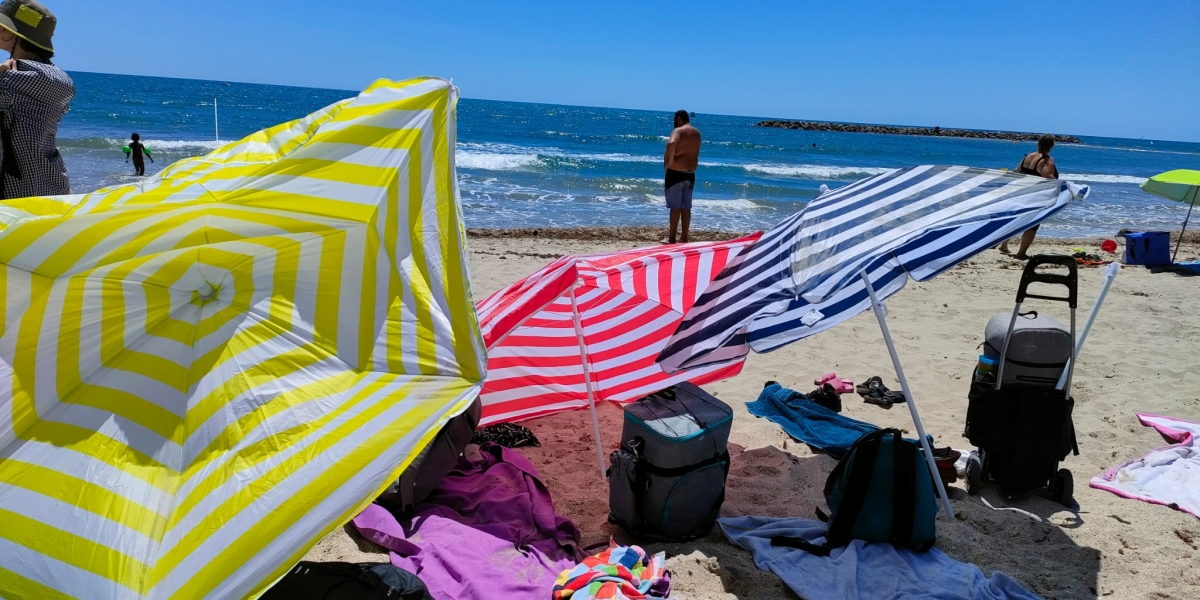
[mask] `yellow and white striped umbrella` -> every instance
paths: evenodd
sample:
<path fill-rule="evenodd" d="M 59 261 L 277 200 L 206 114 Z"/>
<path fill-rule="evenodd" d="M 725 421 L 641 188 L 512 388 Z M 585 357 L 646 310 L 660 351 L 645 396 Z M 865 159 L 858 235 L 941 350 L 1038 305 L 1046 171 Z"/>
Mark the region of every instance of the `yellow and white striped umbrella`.
<path fill-rule="evenodd" d="M 0 204 L 0 527 L 0 598 L 231 598 L 260 594 L 324 535 L 353 517 L 403 469 L 449 418 L 466 408 L 478 393 L 486 361 L 471 300 L 454 163 L 456 89 L 442 79 L 377 82 L 357 97 L 174 165 L 148 181 L 80 196 L 23 199 Z"/>

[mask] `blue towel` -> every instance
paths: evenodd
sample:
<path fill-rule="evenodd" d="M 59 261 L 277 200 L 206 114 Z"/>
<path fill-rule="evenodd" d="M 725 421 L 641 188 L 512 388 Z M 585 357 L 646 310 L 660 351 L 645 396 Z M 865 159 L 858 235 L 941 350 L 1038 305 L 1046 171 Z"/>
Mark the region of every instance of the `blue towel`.
<path fill-rule="evenodd" d="M 839 461 L 862 435 L 879 429 L 877 426 L 843 416 L 805 398 L 802 394 L 773 383 L 764 388 L 757 401 L 746 403 L 748 411 L 755 416 L 764 417 L 779 425 L 792 437 L 827 453 Z"/>
<path fill-rule="evenodd" d="M 756 566 L 773 572 L 799 596 L 808 600 L 867 598 L 880 600 L 914 598 L 925 600 L 1040 600 L 1037 596 L 1003 573 L 995 570 L 989 580 L 976 565 L 957 562 L 935 548 L 923 553 L 917 553 L 887 544 L 869 543 L 854 539 L 847 547 L 833 549 L 828 557 L 819 557 L 802 550 L 770 544 L 773 536 L 799 537 L 813 543 L 821 543 L 828 527 L 819 522 L 807 519 L 746 516 L 717 520 L 729 542 L 753 552 Z"/>
<path fill-rule="evenodd" d="M 1174 267 L 1175 266 L 1185 272 L 1200 275 L 1200 261 L 1193 261 L 1191 262 L 1175 263 Z"/>

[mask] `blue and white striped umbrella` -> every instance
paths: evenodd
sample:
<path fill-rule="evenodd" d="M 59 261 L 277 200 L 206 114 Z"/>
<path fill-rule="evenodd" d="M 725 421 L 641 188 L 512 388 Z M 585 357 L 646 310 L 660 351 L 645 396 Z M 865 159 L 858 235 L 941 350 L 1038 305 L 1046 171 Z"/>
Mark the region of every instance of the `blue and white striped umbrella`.
<path fill-rule="evenodd" d="M 865 271 L 880 300 L 902 289 L 909 277 L 925 281 L 969 257 L 1035 225 L 1072 202 L 1086 197 L 1089 188 L 1069 182 L 985 169 L 954 166 L 920 166 L 887 172 L 821 195 L 765 235 L 718 276 L 686 316 L 658 359 L 667 372 L 741 359 L 751 349 L 764 353 L 832 327 L 871 307 L 868 293 L 860 272 Z"/>

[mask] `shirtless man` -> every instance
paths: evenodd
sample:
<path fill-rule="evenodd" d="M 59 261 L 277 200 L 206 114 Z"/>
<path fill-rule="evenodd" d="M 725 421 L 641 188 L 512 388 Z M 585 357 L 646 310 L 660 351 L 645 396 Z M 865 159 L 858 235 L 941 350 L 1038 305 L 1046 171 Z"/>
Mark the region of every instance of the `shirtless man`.
<path fill-rule="evenodd" d="M 691 125 L 688 112 L 680 109 L 674 115 L 674 129 L 667 144 L 664 159 L 666 204 L 670 211 L 669 244 L 676 244 L 676 227 L 682 219 L 682 234 L 679 241 L 686 244 L 689 240 L 690 215 L 695 177 L 701 141 L 701 133 Z"/>

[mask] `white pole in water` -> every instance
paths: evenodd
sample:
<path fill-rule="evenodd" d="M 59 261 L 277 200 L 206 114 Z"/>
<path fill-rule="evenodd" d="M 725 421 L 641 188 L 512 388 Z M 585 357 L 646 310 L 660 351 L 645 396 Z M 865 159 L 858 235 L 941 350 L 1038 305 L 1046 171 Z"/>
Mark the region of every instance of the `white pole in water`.
<path fill-rule="evenodd" d="M 1080 352 L 1108 291 L 1120 270 L 1120 263 L 1113 261 L 1109 266 L 1104 274 L 1105 280 L 1096 299 L 1082 331 L 1076 341 L 1073 357 L 1077 358 Z M 1060 390 L 1064 388 L 1069 370 L 1072 366 L 1069 361 L 1057 383 L 1056 388 Z"/>
<path fill-rule="evenodd" d="M 938 471 L 929 442 L 918 413 L 906 378 L 886 322 L 884 305 L 878 300 L 872 284 L 864 269 L 859 273 L 866 286 L 874 313 L 880 326 L 885 342 L 903 391 L 912 418 L 917 429 L 920 443 L 924 451 L 926 462 L 939 493 L 942 506 L 949 518 L 954 520 L 954 513 L 948 498 L 946 490 Z"/>
<path fill-rule="evenodd" d="M 580 353 L 590 412 L 592 420 L 594 440 L 598 457 L 601 480 L 606 480 L 604 455 L 597 413 L 591 373 L 590 360 L 586 348 L 580 314 L 578 310 L 575 289 L 577 285 L 573 283 L 570 292 L 573 320 Z"/>
<path fill-rule="evenodd" d="M 218 111 L 217 98 L 214 98 L 214 119 L 215 137 L 215 141 L 219 142 L 219 126 Z"/>

